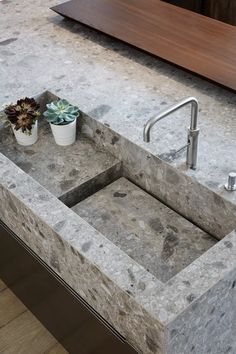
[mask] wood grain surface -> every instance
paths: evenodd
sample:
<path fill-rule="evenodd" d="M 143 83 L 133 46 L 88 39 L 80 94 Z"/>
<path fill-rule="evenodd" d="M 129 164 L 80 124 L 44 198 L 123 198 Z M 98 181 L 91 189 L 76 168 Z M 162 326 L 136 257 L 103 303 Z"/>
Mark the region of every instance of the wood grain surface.
<path fill-rule="evenodd" d="M 16 317 L 22 314 L 26 311 L 26 308 L 21 301 L 19 301 L 17 297 L 12 293 L 10 289 L 6 289 L 0 293 L 0 328 L 4 327 Z"/>
<path fill-rule="evenodd" d="M 36 318 L 13 293 L 9 288 L 6 288 L 0 292 L 0 353 L 9 354 L 23 354 L 28 353 L 41 354 L 45 353 L 50 354 L 68 354 L 68 352 L 63 348 L 51 334 Z M 4 284 L 0 279 L 0 283 Z"/>
<path fill-rule="evenodd" d="M 60 343 L 57 343 L 57 344 L 44 353 L 45 354 L 64 354 L 68 353 L 63 347 Z"/>
<path fill-rule="evenodd" d="M 198 74 L 232 89 L 236 90 L 236 27 L 224 23 L 176 6 L 157 0 L 73 0 L 51 8 L 56 12 L 64 16 L 78 21 L 103 32 L 126 42 Z"/>

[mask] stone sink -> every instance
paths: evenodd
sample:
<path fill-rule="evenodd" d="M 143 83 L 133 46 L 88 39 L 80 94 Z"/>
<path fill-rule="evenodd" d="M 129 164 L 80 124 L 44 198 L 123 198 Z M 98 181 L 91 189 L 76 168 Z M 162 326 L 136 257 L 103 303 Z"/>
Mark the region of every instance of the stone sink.
<path fill-rule="evenodd" d="M 211 236 L 172 210 L 127 179 L 122 177 L 113 183 L 81 202 L 75 205 L 72 209 L 95 228 L 98 230 L 139 264 L 161 281 L 166 282 L 216 243 L 216 239 Z"/>
<path fill-rule="evenodd" d="M 35 145 L 28 147 L 18 146 L 8 128 L 0 128 L 0 219 L 50 267 L 112 326 L 140 353 L 175 354 L 235 353 L 236 297 L 236 206 L 188 176 L 115 132 L 108 127 L 82 113 L 78 123 L 78 136 L 75 144 L 68 147 L 60 147 L 55 144 L 48 124 L 41 119 L 39 140 Z M 43 111 L 47 102 L 53 101 L 57 97 L 48 91 L 37 97 Z"/>

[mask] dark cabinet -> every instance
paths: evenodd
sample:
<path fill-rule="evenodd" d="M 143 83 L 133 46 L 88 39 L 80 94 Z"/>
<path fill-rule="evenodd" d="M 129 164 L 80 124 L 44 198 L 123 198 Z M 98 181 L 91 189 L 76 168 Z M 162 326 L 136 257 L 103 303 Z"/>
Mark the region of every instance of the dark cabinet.
<path fill-rule="evenodd" d="M 182 7 L 189 10 L 200 13 L 201 12 L 202 0 L 164 0 L 164 1 L 176 6 Z"/>
<path fill-rule="evenodd" d="M 228 23 L 232 25 L 236 25 L 236 0 L 204 0 L 203 3 L 203 11 L 202 11 L 204 15 L 214 18 L 214 19 L 222 21 Z"/>
<path fill-rule="evenodd" d="M 162 0 L 169 3 L 201 14 L 212 18 L 232 25 L 236 25 L 236 0 Z"/>
<path fill-rule="evenodd" d="M 31 252 L 0 220 L 0 278 L 39 320 L 54 336 L 64 347 L 69 353 L 76 354 L 135 354 L 136 352 L 132 347 L 128 345 L 124 338 L 71 289 L 58 278 L 38 259 L 36 255 L 29 253 Z"/>

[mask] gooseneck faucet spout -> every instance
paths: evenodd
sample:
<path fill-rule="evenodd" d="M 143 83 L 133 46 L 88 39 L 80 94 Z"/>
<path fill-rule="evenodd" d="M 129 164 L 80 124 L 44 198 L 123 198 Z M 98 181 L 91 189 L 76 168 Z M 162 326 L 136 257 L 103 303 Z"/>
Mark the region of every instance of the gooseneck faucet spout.
<path fill-rule="evenodd" d="M 198 120 L 198 115 L 199 107 L 197 99 L 193 97 L 189 97 L 182 100 L 176 104 L 160 112 L 156 117 L 149 119 L 147 123 L 144 125 L 143 136 L 143 140 L 146 142 L 150 142 L 150 132 L 152 127 L 159 121 L 163 119 L 176 111 L 182 107 L 187 106 L 185 105 L 191 104 L 191 119 L 190 126 L 188 132 L 187 145 L 177 151 L 184 149 L 183 148 L 187 147 L 187 152 L 186 163 L 188 167 L 195 170 L 197 165 L 197 160 L 198 140 L 199 130 L 197 126 Z"/>

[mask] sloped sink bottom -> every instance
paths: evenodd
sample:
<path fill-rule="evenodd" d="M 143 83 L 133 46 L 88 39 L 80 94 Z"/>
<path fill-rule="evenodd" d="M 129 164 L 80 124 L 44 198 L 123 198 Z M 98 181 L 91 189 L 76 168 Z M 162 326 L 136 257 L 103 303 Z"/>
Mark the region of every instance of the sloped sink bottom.
<path fill-rule="evenodd" d="M 96 193 L 79 203 L 75 205 L 72 209 L 79 215 L 147 270 L 163 282 L 167 281 L 205 252 L 217 242 L 217 240 L 175 212 L 134 184 L 122 177 Z"/>
<path fill-rule="evenodd" d="M 80 134 L 75 143 L 71 146 L 63 147 L 56 145 L 49 126 L 45 121 L 40 120 L 39 138 L 36 144 L 28 147 L 21 146 L 17 144 L 13 135 L 9 130 L 10 128 L 1 129 L 1 137 L 0 148 L 1 152 L 25 172 L 27 173 L 68 206 L 71 206 L 95 192 L 119 177 L 121 162 L 108 152 L 96 146 L 94 142 Z"/>

